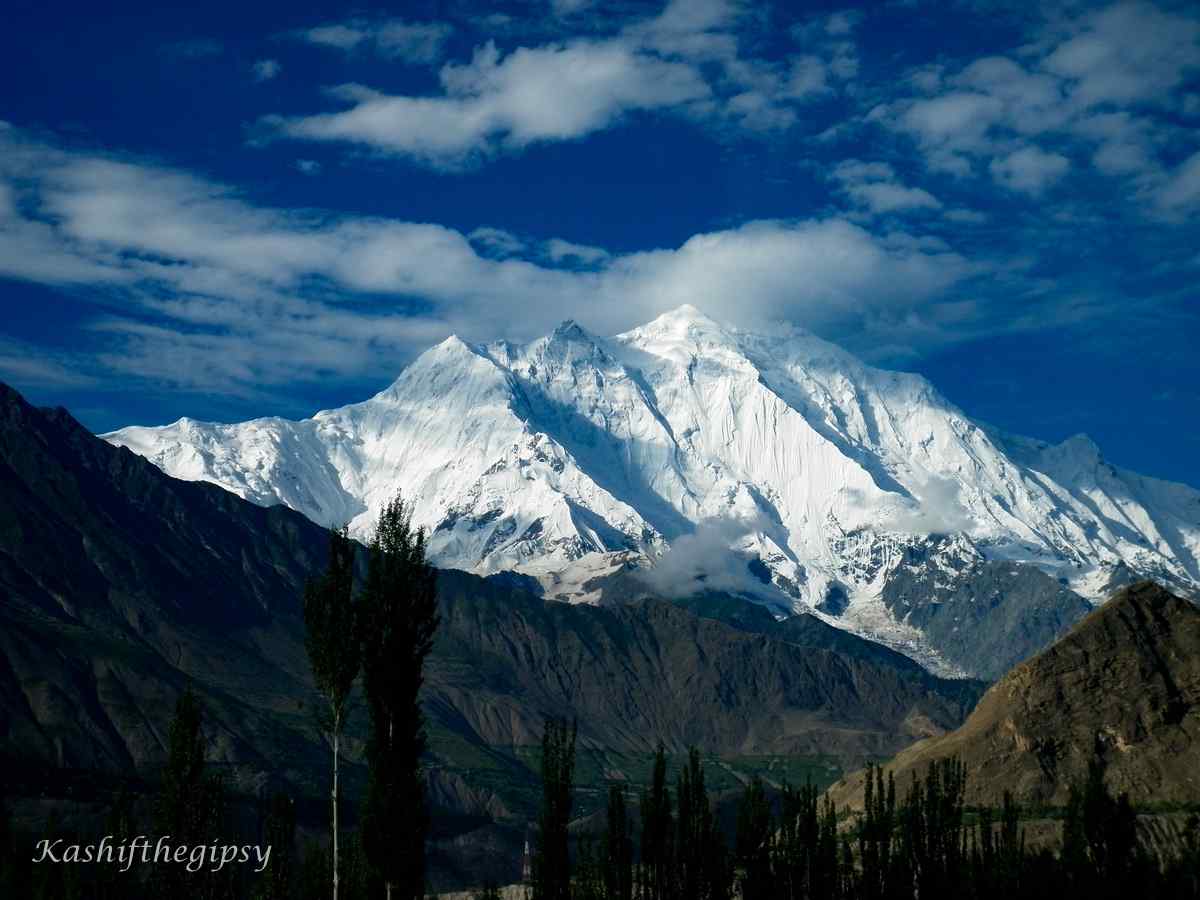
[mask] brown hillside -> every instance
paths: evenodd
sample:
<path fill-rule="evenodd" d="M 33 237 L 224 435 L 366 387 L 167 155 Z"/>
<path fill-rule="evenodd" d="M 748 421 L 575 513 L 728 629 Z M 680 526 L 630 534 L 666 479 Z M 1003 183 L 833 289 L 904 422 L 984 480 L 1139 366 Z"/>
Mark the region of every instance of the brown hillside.
<path fill-rule="evenodd" d="M 894 773 L 901 789 L 933 759 L 957 755 L 968 766 L 967 804 L 997 804 L 1007 788 L 1022 803 L 1064 804 L 1070 783 L 1082 779 L 1089 759 L 1098 749 L 1108 762 L 1108 783 L 1114 792 L 1128 791 L 1135 804 L 1200 802 L 1200 609 L 1148 581 L 1125 587 L 1046 650 L 1014 668 L 986 693 L 965 723 L 955 731 L 918 742 L 897 755 L 885 768 Z M 863 773 L 858 771 L 829 789 L 838 807 L 862 805 Z"/>

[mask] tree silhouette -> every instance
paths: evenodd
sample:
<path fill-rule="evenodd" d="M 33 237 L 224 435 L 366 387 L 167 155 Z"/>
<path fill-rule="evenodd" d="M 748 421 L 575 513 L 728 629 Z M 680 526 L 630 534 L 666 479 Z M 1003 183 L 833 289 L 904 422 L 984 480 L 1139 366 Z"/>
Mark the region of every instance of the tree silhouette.
<path fill-rule="evenodd" d="M 339 877 L 339 773 L 340 739 L 345 717 L 347 701 L 360 665 L 359 639 L 353 595 L 354 549 L 345 527 L 330 530 L 329 560 L 326 571 L 321 577 L 307 582 L 304 592 L 304 614 L 306 630 L 306 648 L 315 684 L 325 702 L 318 722 L 329 737 L 332 749 L 331 827 L 332 839 L 332 883 L 334 900 L 338 899 Z"/>
<path fill-rule="evenodd" d="M 425 840 L 428 829 L 428 814 L 420 762 L 426 746 L 424 719 L 419 703 L 424 663 L 431 650 L 439 620 L 436 601 L 436 571 L 427 563 L 424 531 L 411 527 L 412 510 L 398 497 L 384 505 L 369 551 L 368 573 L 361 601 L 361 632 L 364 686 L 371 723 L 367 752 L 370 773 L 361 834 L 367 861 L 382 877 L 389 900 L 397 890 L 405 900 L 424 897 L 425 865 Z"/>

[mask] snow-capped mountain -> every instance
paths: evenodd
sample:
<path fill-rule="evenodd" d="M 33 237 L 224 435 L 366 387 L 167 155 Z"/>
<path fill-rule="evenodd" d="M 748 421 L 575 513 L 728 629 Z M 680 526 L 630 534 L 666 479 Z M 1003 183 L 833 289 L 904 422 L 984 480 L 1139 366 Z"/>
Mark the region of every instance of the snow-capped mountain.
<path fill-rule="evenodd" d="M 1056 446 L 1000 434 L 971 420 L 919 376 L 873 369 L 835 346 L 798 329 L 756 334 L 722 325 L 686 305 L 626 334 L 600 339 L 570 321 L 533 343 L 472 345 L 453 336 L 421 355 L 385 390 L 369 400 L 296 421 L 268 418 L 230 425 L 181 420 L 165 427 L 127 427 L 103 437 L 134 450 L 178 478 L 212 481 L 260 505 L 284 503 L 322 524 L 349 522 L 352 533 L 367 537 L 382 505 L 399 491 L 413 503 L 437 564 L 485 573 L 511 570 L 532 574 L 565 596 L 586 597 L 588 578 L 631 562 L 684 581 L 703 568 L 716 585 L 741 578 L 768 600 L 822 609 L 855 629 L 897 638 L 905 629 L 878 599 L 889 576 L 921 550 L 934 577 L 951 578 L 975 560 L 1031 562 L 1093 600 L 1124 572 L 1150 575 L 1191 593 L 1200 585 L 1200 491 L 1115 469 L 1083 435 Z"/>

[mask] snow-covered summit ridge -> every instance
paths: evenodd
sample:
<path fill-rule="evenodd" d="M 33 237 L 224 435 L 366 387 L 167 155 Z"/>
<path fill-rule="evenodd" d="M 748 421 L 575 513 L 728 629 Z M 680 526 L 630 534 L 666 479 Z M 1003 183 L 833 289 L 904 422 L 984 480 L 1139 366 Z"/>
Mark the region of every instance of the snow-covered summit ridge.
<path fill-rule="evenodd" d="M 366 537 L 384 502 L 399 491 L 416 505 L 416 523 L 430 530 L 432 557 L 441 565 L 486 572 L 516 570 L 561 583 L 586 583 L 563 572 L 608 571 L 616 558 L 683 572 L 713 564 L 710 541 L 696 540 L 698 530 L 717 526 L 744 559 L 758 558 L 776 596 L 796 606 L 820 607 L 832 593 L 849 598 L 843 621 L 873 633 L 890 626 L 876 603 L 885 580 L 915 547 L 932 547 L 932 534 L 955 537 L 935 542 L 956 560 L 996 558 L 1033 563 L 1096 599 L 1117 570 L 1152 575 L 1193 593 L 1200 584 L 1200 491 L 1109 467 L 1091 442 L 1077 437 L 1058 445 L 1011 437 L 976 424 L 919 376 L 874 369 L 832 344 L 791 326 L 750 331 L 717 322 L 686 305 L 621 335 L 601 339 L 572 321 L 529 343 L 470 344 L 453 336 L 422 354 L 387 388 L 369 400 L 295 422 L 271 417 L 229 426 L 182 420 L 159 428 L 127 427 L 104 438 L 130 448 L 179 478 L 210 480 L 259 504 L 285 503 L 321 523 L 349 522 L 353 533 Z M 702 546 L 708 559 L 690 558 L 688 549 Z"/>

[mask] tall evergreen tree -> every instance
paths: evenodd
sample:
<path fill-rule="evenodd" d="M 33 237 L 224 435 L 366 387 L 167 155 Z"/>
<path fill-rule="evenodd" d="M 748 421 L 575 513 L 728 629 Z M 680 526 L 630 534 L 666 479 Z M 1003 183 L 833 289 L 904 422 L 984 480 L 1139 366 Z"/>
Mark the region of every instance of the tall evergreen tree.
<path fill-rule="evenodd" d="M 1083 786 L 1072 786 L 1064 828 L 1063 861 L 1067 876 L 1075 889 L 1088 891 L 1094 897 L 1128 897 L 1142 890 L 1151 866 L 1137 839 L 1136 815 L 1126 793 L 1114 798 L 1106 786 L 1104 758 L 1098 752 L 1089 763 L 1088 773 Z"/>
<path fill-rule="evenodd" d="M 632 872 L 632 846 L 624 791 L 620 785 L 612 784 L 609 790 L 607 816 L 607 828 L 604 846 L 604 883 L 607 900 L 632 900 L 633 881 Z"/>
<path fill-rule="evenodd" d="M 270 864 L 259 877 L 256 900 L 289 900 L 293 894 L 294 849 L 296 825 L 295 810 L 292 799 L 286 793 L 278 792 L 272 795 L 266 806 L 262 832 L 263 842 L 271 848 Z"/>
<path fill-rule="evenodd" d="M 889 886 L 895 881 L 896 875 L 893 864 L 893 844 L 895 840 L 896 816 L 896 799 L 894 779 L 890 772 L 885 788 L 882 769 L 877 766 L 868 766 L 864 788 L 864 811 L 859 823 L 857 839 L 859 851 L 859 893 L 863 900 L 882 900 L 889 896 Z"/>
<path fill-rule="evenodd" d="M 331 529 L 328 566 L 322 576 L 305 584 L 304 613 L 306 629 L 306 648 L 315 684 L 325 703 L 318 718 L 322 729 L 328 734 L 332 748 L 331 829 L 333 900 L 337 900 L 339 884 L 339 777 L 340 741 L 349 695 L 360 666 L 359 634 L 353 597 L 354 549 L 346 527 Z"/>
<path fill-rule="evenodd" d="M 164 768 L 155 808 L 156 826 L 160 835 L 169 835 L 175 844 L 190 846 L 219 843 L 222 839 L 225 798 L 224 788 L 219 778 L 206 775 L 201 705 L 189 685 L 179 696 L 168 734 L 168 758 Z M 157 866 L 155 880 L 156 896 L 176 900 L 182 896 L 204 900 L 221 896 L 227 892 L 229 874 L 208 872 L 203 866 L 198 872 L 187 872 L 185 867 L 173 864 Z"/>
<path fill-rule="evenodd" d="M 677 896 L 699 900 L 719 900 L 729 893 L 731 881 L 727 849 L 719 832 L 715 827 L 705 784 L 704 771 L 698 750 L 693 747 L 679 776 L 677 791 L 678 812 L 676 834 Z"/>
<path fill-rule="evenodd" d="M 132 867 L 127 871 L 122 871 L 122 866 L 106 864 L 97 867 L 94 891 L 95 900 L 127 900 L 140 894 L 139 872 Z M 132 839 L 137 833 L 133 796 L 122 787 L 113 796 L 104 827 L 104 834 L 112 836 L 112 842 L 119 845 Z"/>
<path fill-rule="evenodd" d="M 571 875 L 568 827 L 573 803 L 572 790 L 575 759 L 576 723 L 569 725 L 563 719 L 547 719 L 543 736 L 541 768 L 542 776 L 542 801 L 533 862 L 532 885 L 532 900 L 571 900 Z"/>
<path fill-rule="evenodd" d="M 431 650 L 439 620 L 436 601 L 436 572 L 426 559 L 426 539 L 422 530 L 411 527 L 412 510 L 398 496 L 383 508 L 370 548 L 368 573 L 361 601 L 361 629 L 364 687 L 372 724 L 368 744 L 369 779 L 362 834 L 367 861 L 381 875 L 389 900 L 395 891 L 405 900 L 423 897 L 425 877 L 425 840 L 428 829 L 428 814 L 420 762 L 426 746 L 424 719 L 419 702 L 425 660 Z"/>
<path fill-rule="evenodd" d="M 768 900 L 775 895 L 777 886 L 772 867 L 772 839 L 774 827 L 770 804 L 767 799 L 762 779 L 756 775 L 744 791 L 739 805 L 735 843 L 736 867 L 740 874 L 741 897 L 745 900 Z"/>
<path fill-rule="evenodd" d="M 28 870 L 31 858 L 30 854 L 24 852 L 25 848 L 14 826 L 6 797 L 6 785 L 0 776 L 0 897 L 16 897 L 28 892 L 30 878 Z"/>
<path fill-rule="evenodd" d="M 931 761 L 924 780 L 915 779 L 901 815 L 901 871 L 895 877 L 902 883 L 907 874 L 902 868 L 909 867 L 921 897 L 939 897 L 957 895 L 966 876 L 963 816 L 965 789 L 965 768 L 960 760 L 953 758 Z"/>
<path fill-rule="evenodd" d="M 671 888 L 674 878 L 674 859 L 672 802 L 666 781 L 667 767 L 665 746 L 660 742 L 656 752 L 650 789 L 642 795 L 640 811 L 642 824 L 640 862 L 640 893 L 642 900 L 668 900 L 672 895 Z"/>

